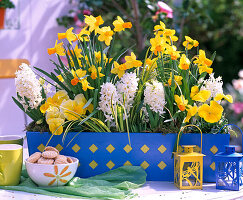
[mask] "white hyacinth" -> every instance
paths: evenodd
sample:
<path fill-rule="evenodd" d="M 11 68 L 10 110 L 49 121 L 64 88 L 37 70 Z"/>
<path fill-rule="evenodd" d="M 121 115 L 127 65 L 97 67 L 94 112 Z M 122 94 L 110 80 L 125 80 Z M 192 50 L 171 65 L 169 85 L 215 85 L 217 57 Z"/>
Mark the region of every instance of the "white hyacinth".
<path fill-rule="evenodd" d="M 125 107 L 127 112 L 129 112 L 130 108 L 131 108 L 134 101 L 134 98 L 138 88 L 138 80 L 139 80 L 136 75 L 136 73 L 125 73 L 120 80 L 121 81 L 118 81 L 116 85 L 119 97 L 120 102 L 124 102 L 123 98 L 124 100 L 125 98 Z"/>
<path fill-rule="evenodd" d="M 163 115 L 164 111 L 163 110 L 166 103 L 165 99 L 164 88 L 162 83 L 155 80 L 153 80 L 152 83 L 146 83 L 146 87 L 144 91 L 144 104 L 147 105 L 145 104 L 149 105 L 149 106 L 151 110 L 160 114 L 160 116 Z"/>
<path fill-rule="evenodd" d="M 103 111 L 104 114 L 106 118 L 106 121 L 112 121 L 113 119 L 112 112 L 112 108 L 110 107 L 114 106 L 113 107 L 115 111 L 115 106 L 118 101 L 118 96 L 116 88 L 114 84 L 107 82 L 108 83 L 104 83 L 101 87 L 101 91 L 100 93 L 101 95 L 99 103 L 99 110 Z M 111 104 L 112 102 L 112 105 Z"/>
<path fill-rule="evenodd" d="M 214 78 L 214 73 L 212 73 L 210 74 L 208 79 L 203 81 L 203 87 L 202 85 L 201 90 L 210 90 L 211 92 L 211 97 L 213 98 L 219 93 L 223 94 L 223 86 L 222 77 L 218 76 L 220 77 Z"/>
<path fill-rule="evenodd" d="M 20 65 L 20 69 L 22 70 L 18 70 L 15 74 L 16 74 L 15 82 L 16 88 L 16 90 L 18 94 L 22 99 L 19 99 L 20 103 L 22 104 L 26 111 L 27 108 L 28 110 L 28 106 L 25 101 L 24 98 L 25 97 L 30 101 L 28 101 L 30 109 L 34 109 L 38 107 L 42 100 L 42 96 L 41 94 L 42 88 L 40 83 L 35 74 L 32 70 L 27 64 L 23 63 Z"/>

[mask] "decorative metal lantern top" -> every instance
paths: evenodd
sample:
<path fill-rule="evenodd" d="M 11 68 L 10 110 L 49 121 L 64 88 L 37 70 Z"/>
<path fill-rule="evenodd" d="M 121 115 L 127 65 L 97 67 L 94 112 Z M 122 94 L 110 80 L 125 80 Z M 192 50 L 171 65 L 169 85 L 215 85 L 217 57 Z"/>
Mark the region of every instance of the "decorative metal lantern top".
<path fill-rule="evenodd" d="M 183 145 L 183 150 L 180 154 L 178 151 L 179 133 L 178 136 L 177 145 L 177 149 L 175 153 L 174 154 L 174 184 L 180 189 L 202 189 L 203 177 L 203 156 L 206 156 L 201 153 L 201 148 L 199 153 L 198 152 L 194 152 L 193 149 L 196 145 Z M 199 129 L 201 134 L 201 146 L 202 148 L 202 133 L 200 129 L 197 126 L 193 125 L 187 125 L 180 130 L 181 133 L 185 127 L 189 126 L 193 126 Z"/>

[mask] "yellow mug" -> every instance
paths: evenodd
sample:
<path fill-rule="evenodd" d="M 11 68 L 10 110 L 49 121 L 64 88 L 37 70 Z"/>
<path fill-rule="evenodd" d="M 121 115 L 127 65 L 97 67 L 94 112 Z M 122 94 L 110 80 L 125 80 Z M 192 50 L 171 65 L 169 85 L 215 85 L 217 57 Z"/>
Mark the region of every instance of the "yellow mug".
<path fill-rule="evenodd" d="M 3 186 L 18 185 L 20 180 L 21 173 L 23 160 L 23 148 L 21 145 L 15 144 L 0 144 L 0 185 Z"/>
<path fill-rule="evenodd" d="M 18 144 L 23 146 L 23 137 L 18 135 L 3 135 L 5 136 L 0 136 L 0 144 Z"/>

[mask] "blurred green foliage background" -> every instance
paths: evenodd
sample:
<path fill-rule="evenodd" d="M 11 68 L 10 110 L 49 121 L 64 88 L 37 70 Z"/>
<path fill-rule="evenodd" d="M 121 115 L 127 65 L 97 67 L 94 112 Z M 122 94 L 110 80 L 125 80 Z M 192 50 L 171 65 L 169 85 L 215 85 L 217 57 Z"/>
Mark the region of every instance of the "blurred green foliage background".
<path fill-rule="evenodd" d="M 160 12 L 159 1 L 151 0 L 76 0 L 71 0 L 70 3 L 73 4 L 73 9 L 66 15 L 57 19 L 58 24 L 67 27 L 78 25 L 77 21 L 82 22 L 85 14 L 91 14 L 95 16 L 101 15 L 106 24 L 110 25 L 115 20 L 116 16 L 120 16 L 126 21 L 131 21 L 133 25 L 132 30 L 115 36 L 122 41 L 115 44 L 116 51 L 133 46 L 132 50 L 136 52 L 140 59 L 143 57 L 149 45 L 149 40 L 153 35 L 153 27 L 161 21 L 165 23 L 168 28 L 176 30 L 179 37 L 177 47 L 183 48 L 179 45 L 183 42 L 185 34 L 199 41 L 201 49 L 206 50 L 208 58 L 216 51 L 217 55 L 213 64 L 214 71 L 217 76 L 222 76 L 224 82 L 230 82 L 237 77 L 238 71 L 243 68 L 243 0 L 172 0 L 162 1 L 173 9 L 173 18 L 167 18 L 166 13 Z"/>

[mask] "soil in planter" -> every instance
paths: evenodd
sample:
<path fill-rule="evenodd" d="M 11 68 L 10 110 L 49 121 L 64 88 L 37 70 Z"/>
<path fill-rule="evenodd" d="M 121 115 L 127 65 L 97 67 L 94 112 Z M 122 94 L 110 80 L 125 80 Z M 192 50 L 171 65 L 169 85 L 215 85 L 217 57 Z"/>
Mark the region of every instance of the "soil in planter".
<path fill-rule="evenodd" d="M 47 123 L 46 122 L 40 123 L 42 124 L 37 124 L 33 121 L 26 127 L 26 131 L 37 132 L 42 132 L 40 133 L 45 132 L 49 132 L 49 128 Z"/>

